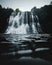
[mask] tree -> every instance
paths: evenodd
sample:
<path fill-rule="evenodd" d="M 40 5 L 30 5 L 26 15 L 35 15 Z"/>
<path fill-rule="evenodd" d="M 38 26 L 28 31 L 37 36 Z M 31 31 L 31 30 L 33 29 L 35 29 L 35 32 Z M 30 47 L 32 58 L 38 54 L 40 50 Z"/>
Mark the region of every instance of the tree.
<path fill-rule="evenodd" d="M 17 13 L 21 11 L 17 8 L 15 11 Z"/>
<path fill-rule="evenodd" d="M 2 9 L 2 6 L 0 4 L 0 9 Z"/>

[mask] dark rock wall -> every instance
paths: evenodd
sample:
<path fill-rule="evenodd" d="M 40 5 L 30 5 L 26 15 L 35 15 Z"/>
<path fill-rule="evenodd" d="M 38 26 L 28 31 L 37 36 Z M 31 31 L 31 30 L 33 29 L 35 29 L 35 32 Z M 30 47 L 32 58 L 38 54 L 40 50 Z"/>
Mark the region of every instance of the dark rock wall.
<path fill-rule="evenodd" d="M 52 5 L 45 5 L 45 6 L 40 8 L 40 9 L 35 8 L 37 7 L 32 8 L 31 13 L 32 11 L 35 17 L 35 14 L 38 15 L 39 19 L 39 22 L 43 31 L 43 32 L 47 33 L 51 33 L 52 35 Z"/>
<path fill-rule="evenodd" d="M 4 33 L 8 25 L 8 20 L 10 16 L 13 11 L 14 10 L 10 9 L 1 8 L 0 11 L 0 33 Z"/>

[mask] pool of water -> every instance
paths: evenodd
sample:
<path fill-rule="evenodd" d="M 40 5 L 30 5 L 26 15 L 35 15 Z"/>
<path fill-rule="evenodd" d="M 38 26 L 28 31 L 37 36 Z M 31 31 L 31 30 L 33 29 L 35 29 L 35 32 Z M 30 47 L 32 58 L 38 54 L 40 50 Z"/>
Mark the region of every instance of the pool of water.
<path fill-rule="evenodd" d="M 10 42 L 14 43 L 19 42 L 26 41 L 30 41 L 34 40 L 36 42 L 44 42 L 45 40 L 45 43 L 50 36 L 50 34 L 0 34 L 0 36 L 4 37 L 4 38 Z"/>

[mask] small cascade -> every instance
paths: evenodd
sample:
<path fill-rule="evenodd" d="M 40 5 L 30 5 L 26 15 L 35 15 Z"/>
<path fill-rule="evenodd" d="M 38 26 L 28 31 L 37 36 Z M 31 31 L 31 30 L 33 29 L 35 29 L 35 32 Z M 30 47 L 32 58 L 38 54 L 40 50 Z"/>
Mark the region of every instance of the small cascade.
<path fill-rule="evenodd" d="M 31 14 L 32 16 L 32 25 L 33 33 L 38 33 L 38 30 L 37 30 L 35 25 L 36 21 L 35 23 L 33 13 Z"/>
<path fill-rule="evenodd" d="M 36 25 L 35 25 L 38 32 L 41 33 L 43 32 L 40 25 L 38 16 L 36 15 L 35 14 L 36 21 Z"/>
<path fill-rule="evenodd" d="M 9 24 L 7 29 L 5 33 L 8 34 L 31 34 L 38 33 L 39 29 L 37 28 L 40 27 L 39 20 L 38 21 L 38 16 L 37 15 L 33 16 L 33 13 L 29 12 L 18 12 L 17 16 L 16 14 L 15 16 L 16 13 L 13 12 L 10 17 L 9 20 Z M 37 21 L 34 20 L 37 19 Z"/>

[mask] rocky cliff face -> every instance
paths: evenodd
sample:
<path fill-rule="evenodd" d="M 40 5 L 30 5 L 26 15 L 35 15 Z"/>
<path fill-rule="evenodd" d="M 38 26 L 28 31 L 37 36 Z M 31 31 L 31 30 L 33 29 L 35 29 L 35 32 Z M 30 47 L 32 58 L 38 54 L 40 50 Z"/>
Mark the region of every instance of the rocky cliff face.
<path fill-rule="evenodd" d="M 41 28 L 43 31 L 43 33 L 52 33 L 52 28 L 51 30 L 52 26 L 52 5 L 45 5 L 45 6 L 38 9 L 35 7 L 31 9 L 31 12 L 35 18 L 36 19 L 34 19 L 36 23 L 37 19 L 35 16 L 36 14 L 38 17 Z M 9 22 L 10 21 L 8 21 L 10 16 L 13 11 L 12 9 L 6 9 L 1 7 L 0 10 L 0 33 L 4 33 L 6 30 L 8 26 Z M 30 19 L 28 19 L 29 20 L 30 22 Z M 29 18 L 29 16 L 27 17 Z"/>
<path fill-rule="evenodd" d="M 31 9 L 31 13 L 32 11 L 35 17 L 35 13 L 39 18 L 39 22 L 43 31 L 46 33 L 51 33 L 52 35 L 52 28 L 51 30 L 52 26 L 52 5 L 44 5 L 46 6 L 39 8 L 41 9 L 38 9 L 35 7 Z"/>
<path fill-rule="evenodd" d="M 8 21 L 9 17 L 13 11 L 14 10 L 10 9 L 1 8 L 0 11 L 0 33 L 4 33 L 8 25 Z"/>

